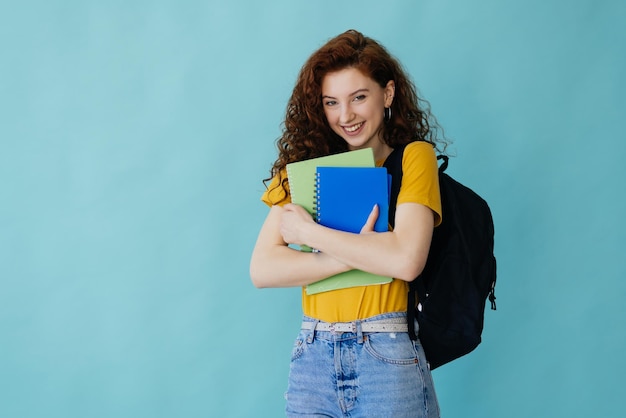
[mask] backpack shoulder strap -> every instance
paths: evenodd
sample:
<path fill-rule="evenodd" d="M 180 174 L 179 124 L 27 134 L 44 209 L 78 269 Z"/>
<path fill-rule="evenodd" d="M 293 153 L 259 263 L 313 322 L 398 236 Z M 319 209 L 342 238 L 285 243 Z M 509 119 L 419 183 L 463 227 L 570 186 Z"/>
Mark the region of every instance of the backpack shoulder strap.
<path fill-rule="evenodd" d="M 393 228 L 395 225 L 395 217 L 396 203 L 402 181 L 402 162 L 405 145 L 394 148 L 390 155 L 386 159 L 383 166 L 387 169 L 388 173 L 392 176 L 391 190 L 389 204 L 389 223 Z"/>
<path fill-rule="evenodd" d="M 387 158 L 383 166 L 387 168 L 388 172 L 392 177 L 392 181 L 389 206 L 389 223 L 393 228 L 395 225 L 395 213 L 397 204 L 397 200 L 401 186 L 403 173 L 402 166 L 403 155 L 406 145 L 402 145 L 395 148 Z M 407 302 L 407 318 L 409 330 L 409 335 L 412 340 L 417 340 L 417 334 L 415 330 L 415 319 L 416 293 L 423 290 L 424 285 L 419 277 L 409 283 L 408 299 Z M 444 161 L 439 168 L 439 175 L 444 172 L 448 164 L 448 156 L 441 155 L 436 158 Z"/>

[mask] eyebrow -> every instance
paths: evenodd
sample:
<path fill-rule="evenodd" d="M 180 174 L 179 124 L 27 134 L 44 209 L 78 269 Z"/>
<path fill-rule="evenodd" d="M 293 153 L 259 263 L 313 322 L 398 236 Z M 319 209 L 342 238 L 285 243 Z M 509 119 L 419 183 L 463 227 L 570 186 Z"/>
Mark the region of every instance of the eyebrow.
<path fill-rule="evenodd" d="M 358 94 L 362 92 L 369 92 L 369 89 L 365 88 L 361 88 L 349 94 L 348 96 L 353 96 Z M 335 97 L 326 95 L 322 95 L 322 99 L 336 99 Z"/>

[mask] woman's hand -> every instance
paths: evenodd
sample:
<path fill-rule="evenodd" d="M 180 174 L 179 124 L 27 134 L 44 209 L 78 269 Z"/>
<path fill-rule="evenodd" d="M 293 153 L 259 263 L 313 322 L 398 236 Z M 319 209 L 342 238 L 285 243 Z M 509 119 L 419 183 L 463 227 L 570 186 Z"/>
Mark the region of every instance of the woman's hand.
<path fill-rule="evenodd" d="M 287 204 L 283 206 L 284 212 L 283 212 L 280 224 L 280 232 L 285 242 L 289 244 L 306 245 L 304 238 L 304 230 L 307 226 L 312 224 L 315 225 L 315 222 L 310 214 L 301 206 L 294 204 Z"/>
<path fill-rule="evenodd" d="M 289 248 L 281 233 L 281 224 L 285 219 L 285 235 L 291 235 L 291 228 L 301 221 L 300 214 L 306 223 L 313 223 L 312 219 L 305 210 L 294 205 L 286 217 L 287 210 L 280 206 L 273 206 L 267 216 L 261 229 L 251 257 L 250 272 L 253 283 L 258 287 L 279 287 L 304 286 L 309 284 L 351 269 L 352 268 L 327 254 L 319 252 L 307 252 L 299 251 Z M 305 240 L 309 240 L 311 232 L 309 229 L 319 229 L 315 224 L 312 228 L 305 228 L 307 233 Z M 294 237 L 293 242 L 298 241 Z"/>
<path fill-rule="evenodd" d="M 280 225 L 280 232 L 285 242 L 289 244 L 303 245 L 307 245 L 304 235 L 305 227 L 316 224 L 311 215 L 305 209 L 298 205 L 294 204 L 286 204 L 283 208 L 284 210 Z M 379 206 L 375 204 L 360 232 L 362 234 L 375 233 L 374 227 L 379 215 Z"/>

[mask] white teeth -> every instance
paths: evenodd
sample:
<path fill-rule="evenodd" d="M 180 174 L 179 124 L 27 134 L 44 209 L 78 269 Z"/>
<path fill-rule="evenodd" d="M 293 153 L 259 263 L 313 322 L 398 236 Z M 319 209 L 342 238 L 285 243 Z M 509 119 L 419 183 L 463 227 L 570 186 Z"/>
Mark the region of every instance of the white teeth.
<path fill-rule="evenodd" d="M 349 132 L 351 133 L 354 132 L 359 129 L 362 125 L 362 123 L 360 123 L 355 125 L 354 125 L 350 127 L 345 127 L 344 129 Z"/>

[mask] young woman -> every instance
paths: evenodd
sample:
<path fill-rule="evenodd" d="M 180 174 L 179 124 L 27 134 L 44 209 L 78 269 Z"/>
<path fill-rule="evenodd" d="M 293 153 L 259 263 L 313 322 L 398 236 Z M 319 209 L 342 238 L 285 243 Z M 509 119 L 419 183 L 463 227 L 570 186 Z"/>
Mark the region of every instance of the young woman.
<path fill-rule="evenodd" d="M 446 147 L 436 136 L 436 125 L 401 66 L 380 44 L 356 31 L 350 30 L 332 39 L 313 54 L 303 66 L 288 104 L 282 137 L 278 141 L 279 155 L 271 170 L 271 183 L 261 198 L 270 208 L 253 251 L 250 268 L 252 282 L 258 287 L 304 286 L 344 271 L 358 269 L 395 278 L 391 283 L 349 288 L 309 295 L 302 291 L 303 324 L 294 346 L 286 398 L 286 416 L 417 417 L 439 417 L 439 409 L 429 368 L 420 343 L 409 338 L 406 321 L 408 283 L 420 274 L 426 261 L 433 230 L 442 220 L 435 147 Z M 387 232 L 372 232 L 379 211 L 374 207 L 360 234 L 341 232 L 317 224 L 306 210 L 290 201 L 286 163 L 357 149 L 372 148 L 377 165 L 381 166 L 395 147 L 404 145 L 403 178 L 397 202 L 394 230 Z M 307 245 L 320 252 L 299 252 L 288 244 Z"/>

